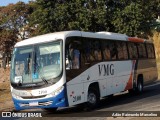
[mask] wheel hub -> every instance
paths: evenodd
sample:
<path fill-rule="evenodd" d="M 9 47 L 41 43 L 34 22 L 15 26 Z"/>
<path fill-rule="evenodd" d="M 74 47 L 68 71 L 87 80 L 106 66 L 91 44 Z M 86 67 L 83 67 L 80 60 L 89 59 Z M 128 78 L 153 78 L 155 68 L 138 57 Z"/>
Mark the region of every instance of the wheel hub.
<path fill-rule="evenodd" d="M 91 92 L 88 96 L 88 102 L 94 104 L 96 103 L 96 95 L 92 93 Z"/>

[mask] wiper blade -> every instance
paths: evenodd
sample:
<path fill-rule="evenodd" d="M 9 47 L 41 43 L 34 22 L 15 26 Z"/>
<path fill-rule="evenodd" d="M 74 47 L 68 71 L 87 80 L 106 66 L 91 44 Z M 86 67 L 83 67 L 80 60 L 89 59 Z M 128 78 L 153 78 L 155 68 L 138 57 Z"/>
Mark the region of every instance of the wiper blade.
<path fill-rule="evenodd" d="M 45 84 L 48 84 L 48 81 L 43 77 L 41 78 Z"/>
<path fill-rule="evenodd" d="M 37 62 L 35 61 L 35 64 L 34 64 L 34 74 L 37 71 L 38 73 L 40 73 L 40 66 L 37 64 Z M 48 84 L 48 81 L 46 80 L 43 75 L 43 72 L 41 72 L 42 73 L 42 75 L 39 75 L 42 80 L 45 84 Z M 35 56 L 35 59 L 36 59 L 36 56 Z M 36 54 L 35 54 L 36 55 Z M 42 68 L 43 69 L 43 68 Z"/>
<path fill-rule="evenodd" d="M 45 84 L 48 84 L 48 82 L 44 77 L 40 75 L 40 77 Z M 37 67 L 36 65 L 37 69 L 38 73 L 40 70 L 39 68 L 41 67 L 37 64 L 36 63 Z"/>

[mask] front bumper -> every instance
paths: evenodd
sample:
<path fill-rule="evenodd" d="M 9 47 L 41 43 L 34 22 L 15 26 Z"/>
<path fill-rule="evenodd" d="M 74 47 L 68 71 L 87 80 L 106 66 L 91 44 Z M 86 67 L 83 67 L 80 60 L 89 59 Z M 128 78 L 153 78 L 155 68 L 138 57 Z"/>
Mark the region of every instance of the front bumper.
<path fill-rule="evenodd" d="M 31 109 L 36 108 L 51 108 L 66 107 L 68 105 L 67 100 L 65 93 L 65 90 L 62 91 L 57 95 L 53 97 L 45 98 L 30 99 L 26 99 L 20 100 L 13 97 L 12 97 L 14 104 L 16 110 Z M 30 103 L 37 103 L 33 105 L 33 104 Z"/>

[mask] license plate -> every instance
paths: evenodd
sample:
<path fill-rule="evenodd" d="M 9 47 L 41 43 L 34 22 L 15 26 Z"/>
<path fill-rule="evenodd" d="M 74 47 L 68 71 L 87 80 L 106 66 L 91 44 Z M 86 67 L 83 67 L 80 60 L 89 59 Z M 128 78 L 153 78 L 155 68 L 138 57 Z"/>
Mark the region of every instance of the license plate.
<path fill-rule="evenodd" d="M 38 102 L 31 102 L 30 101 L 29 106 L 38 106 Z"/>

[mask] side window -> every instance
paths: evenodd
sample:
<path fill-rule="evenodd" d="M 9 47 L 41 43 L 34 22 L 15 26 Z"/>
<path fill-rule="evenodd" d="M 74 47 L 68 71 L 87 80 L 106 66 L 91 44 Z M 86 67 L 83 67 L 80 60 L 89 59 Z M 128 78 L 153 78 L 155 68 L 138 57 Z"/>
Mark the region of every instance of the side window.
<path fill-rule="evenodd" d="M 152 58 L 152 52 L 150 44 L 146 44 L 148 56 L 148 58 Z"/>
<path fill-rule="evenodd" d="M 83 50 L 85 54 L 85 57 L 86 61 L 91 62 L 99 61 L 102 60 L 101 47 L 100 42 L 98 40 L 90 38 L 86 38 L 84 46 L 84 50 Z"/>
<path fill-rule="evenodd" d="M 122 48 L 124 56 L 124 59 L 128 59 L 128 53 L 127 46 L 126 42 L 122 42 Z"/>
<path fill-rule="evenodd" d="M 118 59 L 123 60 L 128 59 L 127 47 L 125 42 L 117 42 L 117 47 L 118 55 Z"/>
<path fill-rule="evenodd" d="M 80 67 L 80 62 L 81 54 L 80 50 L 81 52 L 81 47 L 82 41 L 79 40 L 79 38 L 74 37 L 76 38 L 69 38 L 69 40 L 67 40 L 66 47 L 66 69 L 79 69 Z"/>
<path fill-rule="evenodd" d="M 152 57 L 153 58 L 155 58 L 155 51 L 154 46 L 155 45 L 151 44 L 151 49 L 152 53 L 151 51 Z"/>
<path fill-rule="evenodd" d="M 93 43 L 93 48 L 94 60 L 97 61 L 103 60 L 102 59 L 101 48 L 100 41 L 96 40 L 93 40 L 92 45 Z"/>
<path fill-rule="evenodd" d="M 86 57 L 86 62 L 95 61 L 94 50 L 93 51 L 94 48 L 92 43 L 93 41 L 91 39 L 87 38 L 85 40 L 84 49 L 85 59 Z"/>
<path fill-rule="evenodd" d="M 111 59 L 110 50 L 109 48 L 110 44 L 109 45 L 110 42 L 106 40 L 105 39 L 102 43 L 102 48 L 103 56 L 104 60 L 110 60 Z"/>
<path fill-rule="evenodd" d="M 136 45 L 138 46 L 139 59 L 140 58 L 146 58 L 147 57 L 146 52 L 145 44 L 141 43 L 140 43 Z"/>
<path fill-rule="evenodd" d="M 117 58 L 117 47 L 115 43 L 116 42 L 110 42 L 110 52 L 111 58 L 112 60 L 116 60 Z"/>
<path fill-rule="evenodd" d="M 134 59 L 138 58 L 138 54 L 136 44 L 134 43 L 129 42 L 128 45 L 129 55 L 130 59 Z"/>
<path fill-rule="evenodd" d="M 146 44 L 147 52 L 148 54 L 148 58 L 155 58 L 154 48 L 152 44 Z"/>

